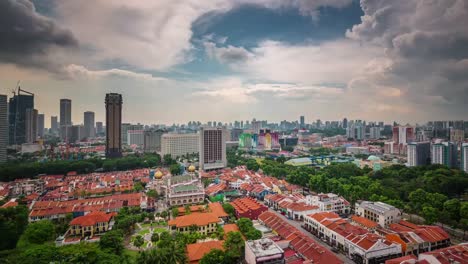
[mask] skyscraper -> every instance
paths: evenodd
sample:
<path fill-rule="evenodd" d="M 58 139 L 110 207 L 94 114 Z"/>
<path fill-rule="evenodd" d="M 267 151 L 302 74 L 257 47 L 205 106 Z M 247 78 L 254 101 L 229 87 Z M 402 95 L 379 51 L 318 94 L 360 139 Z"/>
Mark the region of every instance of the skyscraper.
<path fill-rule="evenodd" d="M 51 116 L 51 124 L 50 129 L 51 127 L 51 133 L 53 134 L 57 134 L 58 132 L 58 117 L 56 116 Z"/>
<path fill-rule="evenodd" d="M 103 125 L 103 123 L 101 122 L 96 122 L 96 131 L 97 135 L 102 136 L 100 135 L 104 134 Z"/>
<path fill-rule="evenodd" d="M 344 118 L 342 122 L 342 128 L 345 128 L 345 130 L 348 126 L 348 122 L 347 118 Z"/>
<path fill-rule="evenodd" d="M 71 100 L 69 99 L 60 99 L 60 130 L 61 138 L 66 141 L 68 141 L 69 134 L 71 130 L 70 128 L 72 124 L 71 117 Z"/>
<path fill-rule="evenodd" d="M 432 164 L 442 164 L 447 166 L 450 168 L 455 168 L 457 164 L 457 145 L 451 142 L 443 142 L 441 143 L 433 144 L 432 147 L 432 154 L 431 158 Z"/>
<path fill-rule="evenodd" d="M 305 128 L 305 120 L 304 116 L 300 116 L 300 128 Z"/>
<path fill-rule="evenodd" d="M 68 125 L 66 126 L 72 125 L 71 116 L 71 103 L 72 103 L 70 99 L 60 99 L 60 124 L 61 126 Z"/>
<path fill-rule="evenodd" d="M 9 100 L 9 116 L 8 120 L 9 124 L 9 141 L 10 145 L 19 145 L 26 142 L 26 126 L 25 122 L 26 116 L 26 109 L 34 109 L 34 95 L 18 88 L 18 92 Z M 28 94 L 22 94 L 22 92 L 26 93 Z"/>
<path fill-rule="evenodd" d="M 121 136 L 122 114 L 122 95 L 115 93 L 108 93 L 105 98 L 106 110 L 106 157 L 110 158 L 115 157 L 122 157 L 122 141 Z"/>
<path fill-rule="evenodd" d="M 408 144 L 407 155 L 408 166 L 412 167 L 415 166 L 419 166 L 426 165 L 430 164 L 430 151 L 431 149 L 430 142 L 414 142 Z"/>
<path fill-rule="evenodd" d="M 38 111 L 35 109 L 26 109 L 25 122 L 25 134 L 26 142 L 29 143 L 33 143 L 36 141 L 37 137 L 37 129 Z"/>
<path fill-rule="evenodd" d="M 8 128 L 7 117 L 7 96 L 5 95 L 0 95 L 0 163 L 2 163 L 6 162 L 7 158 L 7 154 L 6 149 L 8 142 L 8 131 L 7 126 Z"/>
<path fill-rule="evenodd" d="M 468 143 L 464 143 L 462 144 L 461 153 L 461 170 L 468 172 Z"/>
<path fill-rule="evenodd" d="M 262 127 L 261 121 L 252 121 L 252 128 L 253 132 L 258 134 L 260 130 Z"/>
<path fill-rule="evenodd" d="M 44 114 L 38 114 L 37 117 L 37 136 L 41 138 L 43 138 L 44 134 L 45 124 L 45 118 Z"/>
<path fill-rule="evenodd" d="M 200 154 L 199 161 L 200 167 L 204 170 L 218 169 L 223 168 L 227 165 L 226 151 L 226 147 L 227 129 L 220 127 L 201 127 L 199 135 L 200 139 Z"/>
<path fill-rule="evenodd" d="M 95 120 L 95 113 L 90 111 L 86 111 L 85 113 L 84 111 L 84 129 L 85 131 L 84 136 L 87 138 L 94 138 L 95 136 L 95 126 L 94 128 Z"/>
<path fill-rule="evenodd" d="M 153 152 L 160 151 L 161 149 L 161 138 L 165 131 L 160 129 L 156 130 L 150 129 L 152 130 L 145 130 L 144 133 L 144 152 Z"/>

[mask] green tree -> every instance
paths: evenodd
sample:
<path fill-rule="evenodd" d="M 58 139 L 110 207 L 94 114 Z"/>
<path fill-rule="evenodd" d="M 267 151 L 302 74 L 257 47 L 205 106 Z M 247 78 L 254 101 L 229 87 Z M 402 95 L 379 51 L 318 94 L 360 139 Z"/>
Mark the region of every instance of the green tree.
<path fill-rule="evenodd" d="M 219 249 L 211 249 L 209 253 L 204 255 L 200 261 L 199 263 L 202 264 L 222 264 L 227 263 L 225 258 L 226 254 L 225 252 Z"/>
<path fill-rule="evenodd" d="M 142 183 L 140 182 L 136 182 L 134 185 L 133 189 L 137 192 L 141 192 L 144 188 Z"/>
<path fill-rule="evenodd" d="M 189 205 L 188 204 L 184 206 L 185 215 L 191 214 L 191 210 Z"/>
<path fill-rule="evenodd" d="M 422 211 L 421 210 L 422 208 L 425 203 L 427 203 L 427 193 L 422 189 L 420 188 L 410 193 L 408 198 L 410 203 L 411 208 L 416 212 Z"/>
<path fill-rule="evenodd" d="M 0 208 L 0 250 L 12 249 L 16 247 L 18 240 L 28 224 L 28 210 L 26 206 L 19 205 L 21 206 L 4 208 Z"/>
<path fill-rule="evenodd" d="M 173 159 L 172 158 L 170 154 L 167 154 L 163 156 L 163 160 L 165 165 L 170 165 L 175 163 L 176 161 Z"/>
<path fill-rule="evenodd" d="M 117 255 L 121 255 L 124 249 L 123 240 L 124 235 L 122 231 L 123 230 L 111 230 L 102 235 L 99 242 L 99 245 L 102 250 L 112 252 L 112 253 Z"/>
<path fill-rule="evenodd" d="M 171 209 L 172 215 L 173 218 L 177 217 L 179 215 L 179 211 L 177 207 L 175 207 Z"/>
<path fill-rule="evenodd" d="M 158 194 L 156 190 L 150 190 L 147 192 L 147 196 L 153 198 L 153 199 L 157 198 Z"/>
<path fill-rule="evenodd" d="M 439 212 L 434 208 L 430 206 L 424 206 L 422 210 L 422 216 L 424 217 L 426 224 L 432 224 L 438 220 Z"/>
<path fill-rule="evenodd" d="M 229 203 L 223 203 L 222 206 L 224 210 L 228 215 L 233 216 L 235 215 L 235 208 Z"/>
<path fill-rule="evenodd" d="M 28 246 L 31 244 L 42 244 L 48 241 L 53 241 L 55 238 L 55 226 L 51 221 L 47 220 L 42 220 L 29 224 L 24 232 L 21 236 L 18 242 L 17 246 L 21 248 Z"/>
<path fill-rule="evenodd" d="M 231 252 L 234 257 L 239 258 L 243 255 L 244 249 L 244 241 L 240 232 L 229 232 L 223 246 L 225 247 L 226 252 Z"/>
<path fill-rule="evenodd" d="M 248 170 L 257 171 L 260 167 L 258 163 L 253 159 L 251 159 L 247 161 L 246 165 Z"/>
<path fill-rule="evenodd" d="M 152 242 L 155 243 L 159 241 L 159 233 L 156 232 L 152 234 L 151 239 Z"/>
<path fill-rule="evenodd" d="M 170 171 L 172 175 L 179 175 L 180 173 L 180 168 L 179 164 L 175 163 L 175 164 L 170 165 Z"/>
<path fill-rule="evenodd" d="M 455 198 L 453 199 L 447 200 L 443 205 L 444 213 L 448 215 L 450 219 L 456 221 L 457 223 L 460 219 L 460 209 L 461 205 L 459 200 Z"/>
<path fill-rule="evenodd" d="M 282 164 L 286 161 L 286 158 L 284 156 L 280 156 L 276 158 L 276 161 Z"/>
<path fill-rule="evenodd" d="M 133 244 L 135 247 L 140 248 L 142 245 L 143 247 L 144 242 L 144 238 L 140 235 L 137 235 L 134 239 Z"/>

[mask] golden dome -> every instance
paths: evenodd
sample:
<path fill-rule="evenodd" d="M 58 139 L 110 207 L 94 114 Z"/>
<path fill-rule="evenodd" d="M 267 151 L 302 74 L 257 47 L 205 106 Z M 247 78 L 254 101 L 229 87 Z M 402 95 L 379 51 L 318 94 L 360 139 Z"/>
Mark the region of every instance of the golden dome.
<path fill-rule="evenodd" d="M 163 173 L 162 172 L 158 170 L 155 174 L 155 178 L 157 179 L 161 179 L 163 177 Z"/>
<path fill-rule="evenodd" d="M 188 169 L 189 172 L 194 172 L 196 170 L 195 166 L 191 165 L 190 165 Z"/>

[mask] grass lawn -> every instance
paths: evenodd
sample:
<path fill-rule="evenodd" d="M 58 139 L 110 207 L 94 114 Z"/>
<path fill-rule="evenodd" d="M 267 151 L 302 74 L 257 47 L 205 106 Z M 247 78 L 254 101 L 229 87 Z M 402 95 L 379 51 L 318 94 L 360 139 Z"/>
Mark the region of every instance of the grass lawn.
<path fill-rule="evenodd" d="M 138 234 L 142 236 L 144 236 L 146 234 L 150 233 L 149 229 L 143 229 L 139 231 Z"/>
<path fill-rule="evenodd" d="M 128 255 L 134 260 L 136 260 L 136 259 L 138 255 L 138 251 L 131 250 L 127 249 L 124 249 L 124 253 Z"/>
<path fill-rule="evenodd" d="M 150 223 L 144 224 L 140 224 L 143 229 L 152 227 L 161 226 L 167 226 L 167 222 L 163 221 L 159 221 L 161 222 L 153 222 L 152 226 Z"/>
<path fill-rule="evenodd" d="M 154 228 L 153 231 L 155 233 L 161 233 L 165 231 L 169 231 L 167 229 L 163 228 Z"/>

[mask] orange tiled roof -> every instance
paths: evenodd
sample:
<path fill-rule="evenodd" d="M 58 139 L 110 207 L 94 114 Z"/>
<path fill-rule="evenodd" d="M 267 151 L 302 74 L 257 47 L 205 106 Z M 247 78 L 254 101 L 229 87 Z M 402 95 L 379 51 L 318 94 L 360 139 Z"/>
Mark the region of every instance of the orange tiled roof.
<path fill-rule="evenodd" d="M 375 228 L 379 225 L 377 223 L 366 218 L 354 215 L 351 218 L 351 220 L 365 227 L 370 228 Z"/>
<path fill-rule="evenodd" d="M 239 227 L 235 224 L 225 224 L 223 227 L 225 235 L 226 234 L 230 232 L 235 232 L 239 231 Z"/>
<path fill-rule="evenodd" d="M 187 227 L 193 225 L 201 226 L 205 226 L 212 223 L 217 223 L 220 221 L 219 219 L 215 214 L 211 213 L 198 213 L 194 214 L 191 214 L 177 217 L 174 219 L 169 221 L 168 224 L 170 226 L 183 227 Z"/>
<path fill-rule="evenodd" d="M 70 225 L 89 226 L 93 226 L 98 223 L 100 223 L 109 222 L 115 214 L 115 213 L 95 212 L 94 212 L 89 213 L 89 214 L 75 218 L 70 222 Z"/>
<path fill-rule="evenodd" d="M 224 209 L 220 203 L 216 202 L 212 203 L 211 203 L 207 206 L 209 206 L 209 210 L 215 215 L 219 218 L 226 217 L 228 217 L 228 215 L 224 210 Z"/>
<path fill-rule="evenodd" d="M 205 242 L 192 244 L 187 245 L 187 253 L 190 263 L 198 263 L 199 260 L 202 259 L 204 255 L 208 253 L 213 249 L 217 249 L 224 250 L 223 245 L 223 241 L 209 241 Z"/>

